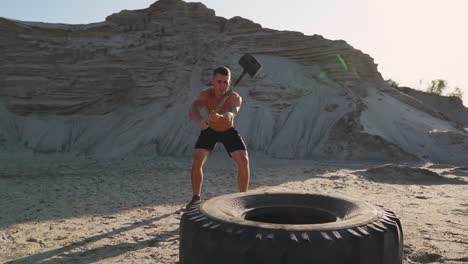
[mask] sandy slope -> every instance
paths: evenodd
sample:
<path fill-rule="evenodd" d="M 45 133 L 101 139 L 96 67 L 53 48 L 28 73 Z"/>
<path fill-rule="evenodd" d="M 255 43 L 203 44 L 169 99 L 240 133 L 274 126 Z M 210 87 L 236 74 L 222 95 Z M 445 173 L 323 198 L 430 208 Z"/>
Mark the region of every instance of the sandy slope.
<path fill-rule="evenodd" d="M 3 156 L 0 160 L 0 213 L 0 263 L 178 263 L 178 234 L 180 215 L 179 210 L 190 197 L 190 158 L 138 157 L 115 160 L 98 160 L 69 158 L 56 156 L 38 156 L 21 159 Z M 405 238 L 405 263 L 466 263 L 468 259 L 468 198 L 467 185 L 468 167 L 439 166 L 431 164 L 417 165 L 349 164 L 323 163 L 308 161 L 275 160 L 253 156 L 251 190 L 272 189 L 341 194 L 367 201 L 395 211 L 402 221 Z M 223 153 L 215 153 L 207 163 L 204 199 L 236 191 L 235 166 Z"/>

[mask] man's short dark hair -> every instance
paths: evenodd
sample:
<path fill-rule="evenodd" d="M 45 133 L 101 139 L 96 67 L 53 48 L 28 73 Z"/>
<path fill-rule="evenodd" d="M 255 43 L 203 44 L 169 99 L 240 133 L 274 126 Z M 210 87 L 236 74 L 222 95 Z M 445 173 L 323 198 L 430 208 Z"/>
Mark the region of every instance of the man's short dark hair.
<path fill-rule="evenodd" d="M 213 76 L 217 75 L 215 74 L 220 74 L 226 76 L 231 76 L 231 72 L 229 68 L 225 67 L 220 67 L 216 68 L 213 72 Z"/>

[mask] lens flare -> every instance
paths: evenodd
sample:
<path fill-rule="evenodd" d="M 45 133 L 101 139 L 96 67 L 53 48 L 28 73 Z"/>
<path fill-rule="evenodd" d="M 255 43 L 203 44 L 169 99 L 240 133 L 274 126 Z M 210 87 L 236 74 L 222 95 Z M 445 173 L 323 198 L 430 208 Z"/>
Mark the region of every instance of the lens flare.
<path fill-rule="evenodd" d="M 318 78 L 321 80 L 328 78 L 327 77 L 327 73 L 323 71 L 322 71 L 318 74 Z"/>
<path fill-rule="evenodd" d="M 348 68 L 348 67 L 346 63 L 343 58 L 339 55 L 337 55 L 338 60 L 340 61 L 343 67 L 347 72 Z"/>

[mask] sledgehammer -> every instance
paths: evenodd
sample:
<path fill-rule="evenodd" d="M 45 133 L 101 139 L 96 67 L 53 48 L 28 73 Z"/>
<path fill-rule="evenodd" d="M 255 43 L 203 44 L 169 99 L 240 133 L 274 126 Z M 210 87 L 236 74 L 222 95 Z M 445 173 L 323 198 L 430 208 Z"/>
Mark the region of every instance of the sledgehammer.
<path fill-rule="evenodd" d="M 256 75 L 261 69 L 262 68 L 262 64 L 254 57 L 251 54 L 247 53 L 240 58 L 239 63 L 243 69 L 242 73 L 235 82 L 229 89 L 225 94 L 222 99 L 217 106 L 214 111 L 216 113 L 220 112 L 219 111 L 222 107 L 229 96 L 235 88 L 237 85 L 245 75 L 247 73 L 252 77 Z"/>

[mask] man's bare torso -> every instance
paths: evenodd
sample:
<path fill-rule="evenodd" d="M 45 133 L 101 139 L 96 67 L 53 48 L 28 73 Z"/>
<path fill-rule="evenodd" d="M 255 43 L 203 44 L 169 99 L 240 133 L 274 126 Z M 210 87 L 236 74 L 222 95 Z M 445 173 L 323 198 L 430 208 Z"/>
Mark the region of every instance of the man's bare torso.
<path fill-rule="evenodd" d="M 213 88 L 210 88 L 202 91 L 201 96 L 204 100 L 202 100 L 203 106 L 208 113 L 212 112 L 216 108 L 218 104 L 222 99 L 215 96 L 215 92 Z M 222 115 L 227 112 L 235 112 L 236 114 L 240 106 L 240 102 L 241 98 L 236 92 L 232 92 L 218 113 L 218 114 Z M 221 119 L 216 122 L 210 122 L 209 127 L 216 131 L 225 131 L 229 129 L 234 126 L 234 119 L 231 120 Z"/>

